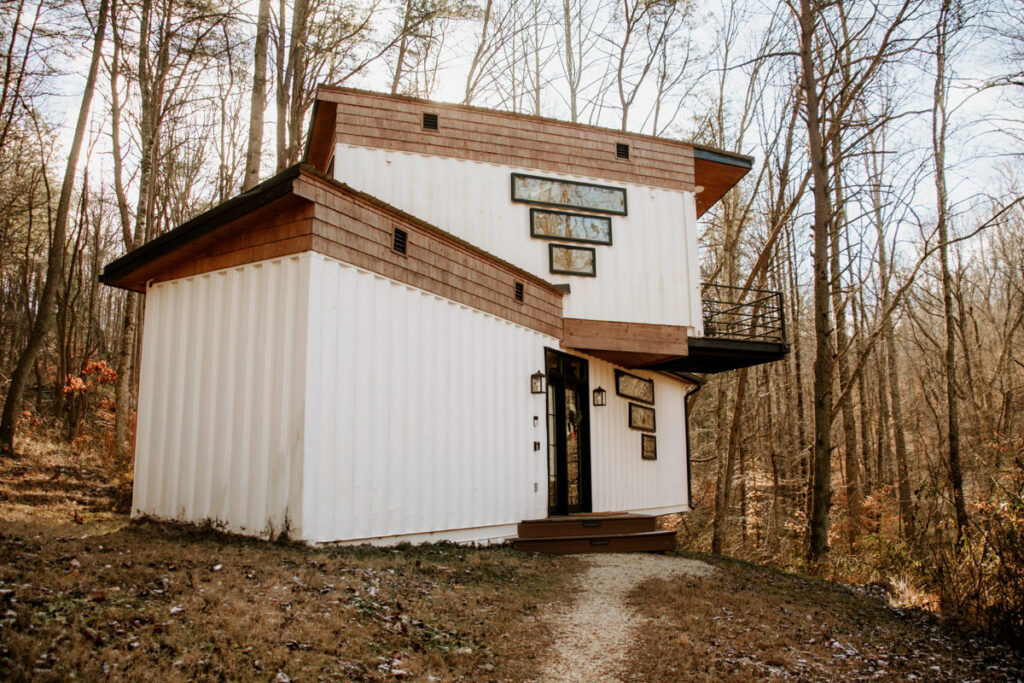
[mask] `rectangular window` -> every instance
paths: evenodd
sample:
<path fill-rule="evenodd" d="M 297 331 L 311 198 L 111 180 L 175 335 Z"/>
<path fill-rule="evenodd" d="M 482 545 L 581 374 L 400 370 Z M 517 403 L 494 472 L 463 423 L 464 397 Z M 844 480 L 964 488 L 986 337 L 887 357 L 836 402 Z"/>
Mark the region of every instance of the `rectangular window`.
<path fill-rule="evenodd" d="M 512 173 L 512 201 L 526 203 L 574 208 L 618 215 L 627 215 L 627 198 L 625 189 L 599 185 L 539 177 Z"/>
<path fill-rule="evenodd" d="M 536 237 L 612 245 L 611 222 L 610 217 L 578 214 L 539 209 L 531 209 L 531 236 Z"/>
<path fill-rule="evenodd" d="M 647 432 L 655 432 L 655 412 L 654 408 L 634 403 L 629 403 L 629 428 Z"/>
<path fill-rule="evenodd" d="M 596 276 L 596 254 L 593 248 L 551 244 L 549 248 L 550 272 L 557 274 Z"/>
<path fill-rule="evenodd" d="M 620 370 L 615 370 L 616 386 L 616 393 L 621 396 L 653 405 L 655 401 L 654 394 L 654 381 L 639 377 Z"/>
<path fill-rule="evenodd" d="M 642 444 L 642 459 L 647 460 L 657 460 L 656 436 L 652 434 L 641 434 Z"/>

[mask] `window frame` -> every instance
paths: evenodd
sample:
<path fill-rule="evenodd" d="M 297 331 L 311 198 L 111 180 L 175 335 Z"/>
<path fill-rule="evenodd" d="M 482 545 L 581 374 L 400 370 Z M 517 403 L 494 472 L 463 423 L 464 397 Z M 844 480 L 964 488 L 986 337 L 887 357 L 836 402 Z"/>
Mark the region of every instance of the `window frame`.
<path fill-rule="evenodd" d="M 641 434 L 641 458 L 645 461 L 657 461 L 657 447 L 656 434 L 645 432 Z M 648 442 L 652 444 L 652 455 L 648 458 L 646 446 Z"/>
<path fill-rule="evenodd" d="M 597 277 L 596 254 L 596 249 L 592 247 L 588 247 L 566 244 L 559 244 L 551 243 L 549 246 L 549 272 L 553 274 L 568 275 L 584 277 Z M 593 268 L 592 272 L 582 272 L 556 269 L 554 255 L 556 248 L 578 251 L 589 251 L 592 256 L 592 260 Z"/>
<path fill-rule="evenodd" d="M 518 173 L 511 173 L 510 195 L 512 202 L 544 206 L 581 210 L 610 215 L 628 216 L 628 193 L 626 187 L 617 187 L 577 181 L 568 180 Z M 553 202 L 546 202 L 516 197 L 516 178 L 528 179 L 609 190 L 622 193 L 623 200 L 622 211 Z"/>
<path fill-rule="evenodd" d="M 587 244 L 593 244 L 609 246 L 613 246 L 612 223 L 611 217 L 607 215 L 596 215 L 539 208 L 530 208 L 530 227 L 531 237 L 536 238 Z M 570 217 L 577 217 L 601 220 L 607 222 L 608 241 L 603 241 L 565 236 L 559 236 L 537 233 L 535 225 L 535 219 L 537 215 L 542 213 Z"/>
<path fill-rule="evenodd" d="M 655 406 L 655 382 L 651 379 L 638 376 L 622 370 L 615 369 L 615 391 L 618 396 L 652 406 Z M 627 393 L 623 390 L 621 382 L 621 377 L 628 377 L 650 386 L 651 399 L 649 400 L 643 397 Z"/>

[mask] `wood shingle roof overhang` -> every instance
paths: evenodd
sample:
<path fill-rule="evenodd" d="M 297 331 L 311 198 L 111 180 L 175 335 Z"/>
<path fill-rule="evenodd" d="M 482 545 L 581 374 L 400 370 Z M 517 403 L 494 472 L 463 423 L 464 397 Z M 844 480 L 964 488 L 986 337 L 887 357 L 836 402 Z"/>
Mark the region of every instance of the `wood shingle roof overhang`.
<path fill-rule="evenodd" d="M 326 172 L 336 143 L 453 158 L 692 192 L 703 187 L 697 195 L 697 215 L 702 215 L 752 168 L 752 157 L 669 139 L 574 123 L 544 117 L 432 101 L 408 96 L 321 85 L 315 102 L 304 160 Z M 424 130 L 423 114 L 437 115 L 437 130 Z M 618 157 L 619 145 L 628 145 L 628 158 Z"/>
<path fill-rule="evenodd" d="M 725 152 L 711 148 L 694 145 L 694 171 L 697 186 L 704 188 L 696 196 L 696 211 L 699 218 L 716 203 L 752 169 L 753 157 Z"/>
<path fill-rule="evenodd" d="M 296 165 L 238 196 L 198 216 L 107 265 L 99 279 L 105 284 L 144 293 L 148 283 L 180 278 L 304 252 L 316 252 L 559 338 L 564 290 L 394 206 L 330 178 L 309 165 Z M 406 233 L 407 253 L 397 253 L 392 248 L 396 228 Z M 516 283 L 523 283 L 524 301 L 515 301 Z"/>

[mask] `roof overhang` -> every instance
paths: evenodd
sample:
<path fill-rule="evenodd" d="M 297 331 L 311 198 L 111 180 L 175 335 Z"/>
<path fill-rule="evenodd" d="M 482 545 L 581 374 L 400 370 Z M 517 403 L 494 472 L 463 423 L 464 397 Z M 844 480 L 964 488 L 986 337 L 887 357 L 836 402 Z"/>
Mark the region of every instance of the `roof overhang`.
<path fill-rule="evenodd" d="M 754 167 L 752 157 L 694 145 L 694 175 L 697 188 L 704 188 L 696 194 L 696 210 L 698 218 L 704 214 L 747 174 Z"/>

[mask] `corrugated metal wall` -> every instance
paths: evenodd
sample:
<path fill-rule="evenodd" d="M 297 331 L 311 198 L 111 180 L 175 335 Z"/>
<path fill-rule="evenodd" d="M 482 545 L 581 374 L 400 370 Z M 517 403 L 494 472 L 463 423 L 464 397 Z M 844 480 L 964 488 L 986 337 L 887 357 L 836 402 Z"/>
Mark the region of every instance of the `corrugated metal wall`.
<path fill-rule="evenodd" d="M 591 448 L 593 505 L 595 511 L 641 510 L 669 508 L 682 511 L 687 505 L 685 436 L 684 427 L 685 414 L 683 398 L 688 385 L 660 374 L 630 369 L 631 374 L 655 380 L 657 461 L 641 460 L 641 432 L 629 428 L 628 407 L 630 400 L 617 395 L 613 365 L 599 359 L 588 357 L 591 390 L 599 386 L 607 390 L 607 406 L 591 408 Z"/>
<path fill-rule="evenodd" d="M 294 535 L 301 535 L 297 506 L 301 492 L 309 270 L 309 255 L 302 255 L 156 284 L 148 290 L 142 354 L 133 513 L 198 522 L 209 520 L 235 531 L 259 535 L 278 533 L 289 524 Z"/>
<path fill-rule="evenodd" d="M 529 375 L 543 367 L 545 346 L 558 347 L 553 338 L 323 256 L 310 253 L 153 285 L 149 290 L 144 337 L 133 512 L 193 522 L 210 520 L 238 533 L 266 535 L 289 526 L 292 536 L 314 542 L 361 539 L 505 525 L 546 515 L 546 431 L 543 395 L 529 393 Z M 686 507 L 682 384 L 662 376 L 639 372 L 656 380 L 658 461 L 640 459 L 640 432 L 628 429 L 628 401 L 615 395 L 614 366 L 590 357 L 591 390 L 601 384 L 608 392 L 608 406 L 591 409 L 593 501 L 597 511 Z M 467 540 L 489 537 L 485 531 L 449 535 Z"/>
<path fill-rule="evenodd" d="M 572 294 L 564 299 L 565 317 L 700 327 L 696 221 L 691 193 L 547 173 L 543 176 L 602 183 L 627 188 L 628 216 L 612 216 L 613 245 L 586 245 L 596 248 L 597 278 L 550 274 L 548 246 L 552 241 L 530 237 L 529 205 L 511 202 L 511 173 L 531 170 L 454 159 L 356 147 L 337 144 L 335 159 L 335 177 L 341 181 L 387 201 L 551 282 L 571 282 Z"/>
<path fill-rule="evenodd" d="M 530 374 L 543 368 L 543 347 L 558 345 L 553 338 L 326 257 L 314 256 L 311 274 L 312 296 L 309 342 L 309 379 L 303 519 L 306 539 L 317 542 L 368 538 L 513 523 L 545 514 L 545 451 L 533 451 L 533 442 L 546 440 L 543 418 L 534 428 L 533 415 L 543 416 L 544 396 L 529 393 Z"/>

